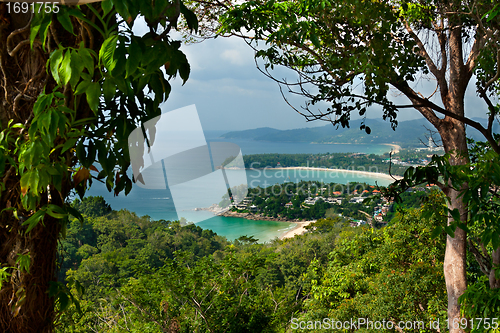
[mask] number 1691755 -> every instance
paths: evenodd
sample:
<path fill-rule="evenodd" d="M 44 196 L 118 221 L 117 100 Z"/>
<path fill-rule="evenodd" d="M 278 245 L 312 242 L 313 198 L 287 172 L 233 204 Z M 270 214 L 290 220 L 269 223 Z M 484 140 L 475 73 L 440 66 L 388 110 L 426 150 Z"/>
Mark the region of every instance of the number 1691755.
<path fill-rule="evenodd" d="M 41 2 L 35 2 L 31 3 L 25 2 L 8 2 L 6 3 L 8 14 L 15 13 L 15 14 L 24 13 L 41 13 L 43 12 L 47 14 L 54 13 L 59 13 L 59 7 L 57 3 Z"/>

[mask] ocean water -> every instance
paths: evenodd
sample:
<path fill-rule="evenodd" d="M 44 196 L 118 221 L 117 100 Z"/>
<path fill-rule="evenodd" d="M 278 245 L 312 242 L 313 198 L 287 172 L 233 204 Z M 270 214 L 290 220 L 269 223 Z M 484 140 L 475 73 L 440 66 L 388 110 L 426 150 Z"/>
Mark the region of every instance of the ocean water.
<path fill-rule="evenodd" d="M 292 154 L 306 153 L 308 154 L 331 153 L 354 153 L 379 154 L 390 152 L 391 147 L 387 145 L 374 144 L 370 145 L 362 144 L 319 144 L 303 143 L 281 142 L 271 142 L 248 140 L 236 140 L 234 139 L 228 140 L 218 137 L 225 132 L 215 131 L 206 131 L 205 133 L 208 141 L 215 142 L 231 142 L 240 146 L 243 155 L 269 153 Z"/>
<path fill-rule="evenodd" d="M 123 194 L 115 196 L 107 191 L 106 187 L 102 184 L 94 181 L 91 189 L 87 191 L 87 196 L 103 196 L 114 210 L 126 209 L 135 213 L 140 216 L 147 215 L 156 220 L 176 220 L 182 217 L 194 221 L 206 219 L 196 224 L 202 228 L 209 229 L 232 240 L 244 235 L 253 236 L 261 242 L 265 242 L 278 237 L 296 225 L 292 223 L 268 221 L 256 221 L 237 218 L 214 216 L 211 212 L 202 210 L 198 211 L 188 210 L 177 213 L 169 189 L 145 189 L 135 185 L 127 197 Z M 375 176 L 369 176 L 344 172 L 310 170 L 256 169 L 247 171 L 247 180 L 250 187 L 263 187 L 290 182 L 299 182 L 303 180 L 313 180 L 328 183 L 346 184 L 350 182 L 376 184 L 384 186 L 389 184 L 390 180 L 380 179 Z M 232 141 L 240 146 L 243 154 L 270 153 L 305 153 L 348 152 L 383 153 L 390 150 L 390 146 L 380 145 L 338 145 L 277 143 L 267 144 L 262 142 L 248 141 Z M 211 198 L 207 194 L 207 198 L 200 208 L 207 207 L 214 203 L 218 203 L 219 198 Z M 235 176 L 245 170 L 226 170 L 228 177 Z M 341 184 L 335 190 L 343 191 Z M 199 188 L 193 188 L 192 191 L 204 191 Z"/>

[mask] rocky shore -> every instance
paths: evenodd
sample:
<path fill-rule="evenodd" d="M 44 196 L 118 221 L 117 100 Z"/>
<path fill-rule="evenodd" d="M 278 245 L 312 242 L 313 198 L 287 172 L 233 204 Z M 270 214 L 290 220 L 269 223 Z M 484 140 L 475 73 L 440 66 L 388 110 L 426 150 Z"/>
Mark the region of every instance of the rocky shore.
<path fill-rule="evenodd" d="M 205 208 L 195 208 L 194 211 L 209 211 L 215 214 L 216 215 L 220 215 L 224 216 L 221 214 L 225 212 L 229 209 L 220 207 L 218 204 L 214 204 L 209 207 Z"/>
<path fill-rule="evenodd" d="M 216 214 L 220 216 L 231 217 L 237 217 L 246 219 L 251 220 L 274 221 L 281 222 L 302 222 L 302 220 L 298 219 L 288 219 L 285 217 L 276 217 L 276 218 L 265 216 L 261 214 L 246 213 L 242 213 L 230 211 L 226 211 L 218 214 Z"/>

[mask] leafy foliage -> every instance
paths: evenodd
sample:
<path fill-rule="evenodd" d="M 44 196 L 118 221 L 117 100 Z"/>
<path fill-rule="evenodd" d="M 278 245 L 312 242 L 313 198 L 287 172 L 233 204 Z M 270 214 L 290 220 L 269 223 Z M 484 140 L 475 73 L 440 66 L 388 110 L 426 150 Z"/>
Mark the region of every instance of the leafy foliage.
<path fill-rule="evenodd" d="M 76 264 L 67 273 L 66 279 L 86 286 L 85 294 L 79 293 L 76 287 L 71 287 L 71 292 L 78 297 L 79 311 L 74 303 L 60 320 L 60 332 L 85 332 L 92 329 L 102 332 L 117 332 L 125 330 L 151 332 L 171 331 L 176 332 L 210 331 L 245 332 L 283 332 L 291 329 L 291 318 L 297 317 L 308 320 L 332 315 L 340 319 L 361 315 L 374 320 L 378 318 L 411 319 L 443 319 L 444 303 L 443 274 L 440 267 L 444 256 L 443 232 L 435 239 L 428 236 L 434 225 L 443 224 L 445 207 L 442 196 L 434 192 L 426 205 L 442 207 L 442 214 L 428 221 L 422 220 L 422 209 L 411 209 L 398 214 L 391 226 L 376 231 L 366 228 L 343 228 L 342 221 L 329 219 L 317 221 L 313 226 L 314 231 L 291 239 L 277 240 L 267 244 L 239 241 L 231 244 L 210 232 L 191 225 L 180 229 L 175 222 L 157 222 L 122 211 L 105 216 L 105 225 L 90 217 L 92 228 L 104 242 L 90 238 L 79 246 L 77 253 L 82 253 L 92 241 L 98 250 Z M 191 247 L 193 243 L 202 248 L 208 239 L 214 245 L 201 252 Z M 136 247 L 140 239 L 155 242 L 151 248 L 147 243 L 140 250 Z"/>
<path fill-rule="evenodd" d="M 5 276 L 18 276 L 3 284 L 0 300 L 0 329 L 14 332 L 49 331 L 52 324 L 54 299 L 64 309 L 69 298 L 64 296 L 64 290 L 55 285 L 55 257 L 58 237 L 63 236 L 73 215 L 83 221 L 81 214 L 66 200 L 75 192 L 82 198 L 94 178 L 103 181 L 111 192 L 128 194 L 133 184 L 126 171 L 130 165 L 128 135 L 144 122 L 161 114 L 160 104 L 167 99 L 171 90 L 169 80 L 179 76 L 184 83 L 190 75 L 190 67 L 184 54 L 179 50 L 181 42 L 172 38 L 170 34 L 181 16 L 191 30 L 197 30 L 197 18 L 179 1 L 105 1 L 80 6 L 36 4 L 31 16 L 8 11 L 4 2 L 0 4 L 2 13 L 2 54 L 2 106 L 0 124 L 0 241 L 0 263 Z M 135 35 L 133 27 L 139 17 L 143 17 L 149 30 L 145 35 Z M 30 255 L 31 262 L 24 259 L 16 265 L 16 257 Z"/>
<path fill-rule="evenodd" d="M 307 277 L 311 282 L 311 297 L 306 304 L 307 312 L 299 316 L 300 320 L 312 321 L 324 318 L 334 318 L 340 322 L 348 321 L 352 318 L 367 318 L 372 321 L 391 321 L 395 323 L 402 321 L 423 321 L 428 324 L 429 320 L 445 319 L 446 310 L 444 282 L 442 267 L 444 256 L 444 233 L 438 235 L 438 240 L 429 236 L 434 225 L 444 225 L 444 214 L 430 220 L 422 220 L 422 209 L 413 209 L 397 214 L 390 226 L 377 230 L 364 229 L 359 233 L 351 229 L 341 233 L 336 243 L 335 249 L 329 256 L 329 263 L 325 268 L 317 263 L 310 266 Z M 428 205 L 434 207 L 441 202 L 441 212 L 444 208 L 442 195 L 435 193 L 430 197 Z M 376 329 L 359 328 L 361 332 L 375 332 Z"/>

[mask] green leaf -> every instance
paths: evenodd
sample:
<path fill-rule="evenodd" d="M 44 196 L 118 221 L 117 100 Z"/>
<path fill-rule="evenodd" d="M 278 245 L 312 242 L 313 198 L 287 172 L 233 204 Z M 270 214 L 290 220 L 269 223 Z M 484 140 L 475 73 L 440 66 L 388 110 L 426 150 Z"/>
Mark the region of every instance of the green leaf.
<path fill-rule="evenodd" d="M 116 159 L 113 153 L 111 151 L 104 163 L 103 168 L 104 169 L 108 170 L 108 181 L 112 174 L 112 173 L 116 163 Z"/>
<path fill-rule="evenodd" d="M 90 164 L 94 163 L 96 156 L 97 148 L 93 140 L 89 140 L 88 148 L 87 151 L 88 151 L 87 158 L 88 159 Z M 87 166 L 90 167 L 90 166 L 91 165 Z"/>
<path fill-rule="evenodd" d="M 73 27 L 70 16 L 67 10 L 59 10 L 61 11 L 57 14 L 57 18 L 65 30 L 69 31 L 71 34 L 75 35 L 73 31 Z"/>
<path fill-rule="evenodd" d="M 162 75 L 157 74 L 155 75 L 151 75 L 151 77 L 149 81 L 149 85 L 155 95 L 155 100 L 163 101 L 164 87 L 162 83 Z"/>
<path fill-rule="evenodd" d="M 320 48 L 321 46 L 320 42 L 317 35 L 313 33 L 312 33 L 310 37 L 311 41 L 315 47 Z"/>
<path fill-rule="evenodd" d="M 180 5 L 180 10 L 183 15 L 190 30 L 194 30 L 196 33 L 198 30 L 198 19 L 196 15 L 181 2 Z"/>
<path fill-rule="evenodd" d="M 128 11 L 127 3 L 123 1 L 113 1 L 114 7 L 118 13 L 123 19 L 128 20 L 130 16 L 129 9 Z"/>
<path fill-rule="evenodd" d="M 50 59 L 50 67 L 51 73 L 55 81 L 60 85 L 61 81 L 59 74 L 59 67 L 63 59 L 63 49 L 57 49 L 51 54 Z"/>
<path fill-rule="evenodd" d="M 432 232 L 431 234 L 431 238 L 434 239 L 438 238 L 442 231 L 442 227 L 441 226 L 437 226 Z"/>
<path fill-rule="evenodd" d="M 59 295 L 59 302 L 60 306 L 59 311 L 65 311 L 68 307 L 70 303 L 69 300 L 70 302 L 68 295 L 64 292 L 60 292 Z"/>
<path fill-rule="evenodd" d="M 190 67 L 189 62 L 188 64 L 187 61 L 182 63 L 181 64 L 179 68 L 179 74 L 180 76 L 183 80 L 183 85 L 188 80 L 190 72 Z"/>
<path fill-rule="evenodd" d="M 80 79 L 80 75 L 81 75 L 84 69 L 83 61 L 82 60 L 80 55 L 76 50 L 72 50 L 71 61 L 71 66 L 72 72 L 71 76 L 70 81 L 71 86 L 74 88 Z"/>
<path fill-rule="evenodd" d="M 132 41 L 128 49 L 129 53 L 126 64 L 126 77 L 127 77 L 135 72 L 139 65 L 141 61 L 141 58 L 142 52 L 140 47 L 139 44 L 132 39 Z"/>
<path fill-rule="evenodd" d="M 113 35 L 104 41 L 99 52 L 99 59 L 100 61 L 105 67 L 108 71 L 112 71 L 116 65 L 116 61 L 114 58 L 114 53 L 116 49 L 118 40 L 118 36 L 114 35 Z"/>
<path fill-rule="evenodd" d="M 41 22 L 42 16 L 40 15 L 35 15 L 33 19 L 31 24 L 30 37 L 30 48 L 33 48 L 33 44 L 37 36 L 41 26 Z"/>
<path fill-rule="evenodd" d="M 77 95 L 79 95 L 87 91 L 88 87 L 92 84 L 92 82 L 84 80 L 79 83 L 76 89 L 74 94 Z"/>
<path fill-rule="evenodd" d="M 53 100 L 53 94 L 50 94 L 46 95 L 42 93 L 38 97 L 33 107 L 33 112 L 35 116 L 36 116 L 44 111 L 47 107 L 51 105 Z"/>
<path fill-rule="evenodd" d="M 46 213 L 44 209 L 41 209 L 36 212 L 29 218 L 24 222 L 21 224 L 24 226 L 28 225 L 28 227 L 26 231 L 26 233 L 30 232 L 42 219 Z"/>
<path fill-rule="evenodd" d="M 39 31 L 40 38 L 42 41 L 42 46 L 45 51 L 45 47 L 47 39 L 49 28 L 52 22 L 51 19 L 51 15 L 45 15 Z"/>
<path fill-rule="evenodd" d="M 450 210 L 450 213 L 453 218 L 456 222 L 460 222 L 460 214 L 459 210 L 455 208 L 456 209 Z"/>
<path fill-rule="evenodd" d="M 59 69 L 58 72 L 61 79 L 62 84 L 65 85 L 70 81 L 72 73 L 71 62 L 71 51 L 67 50 L 65 54 Z"/>
<path fill-rule="evenodd" d="M 88 49 L 84 48 L 81 48 L 79 51 L 80 58 L 84 67 L 87 68 L 88 71 L 91 77 L 95 76 L 94 75 L 94 61 L 92 56 Z"/>
<path fill-rule="evenodd" d="M 37 36 L 39 36 L 43 47 L 45 50 L 45 46 L 48 30 L 51 23 L 51 15 L 35 14 L 31 24 L 30 39 L 30 47 L 33 48 L 33 44 Z"/>
<path fill-rule="evenodd" d="M 115 95 L 116 93 L 116 86 L 113 84 L 112 79 L 108 78 L 104 80 L 103 87 L 103 93 L 105 100 L 109 102 Z"/>
<path fill-rule="evenodd" d="M 18 264 L 21 271 L 24 271 L 28 273 L 28 275 L 30 271 L 31 259 L 29 252 L 28 254 L 18 254 L 18 258 L 16 260 L 16 264 Z"/>
<path fill-rule="evenodd" d="M 491 238 L 492 246 L 494 250 L 498 249 L 500 246 L 500 236 L 498 232 L 493 232 L 493 237 Z"/>
<path fill-rule="evenodd" d="M 82 140 L 79 141 L 78 144 L 76 148 L 76 154 L 78 159 L 82 164 L 86 164 L 86 159 L 87 161 L 85 148 Z"/>
<path fill-rule="evenodd" d="M 21 178 L 20 182 L 21 188 L 21 193 L 25 196 L 31 187 L 31 191 L 35 194 L 33 195 L 38 195 L 38 194 L 39 173 L 38 169 L 32 169 L 22 175 Z"/>
<path fill-rule="evenodd" d="M 122 77 L 122 73 L 125 72 L 127 57 L 126 59 L 127 50 L 124 43 L 120 43 L 116 49 L 115 53 L 114 54 L 114 59 L 115 65 L 113 69 L 112 70 L 112 76 L 117 77 Z"/>
<path fill-rule="evenodd" d="M 67 212 L 75 217 L 82 223 L 84 223 L 84 219 L 80 212 L 79 213 L 76 209 L 69 205 L 67 205 L 66 208 Z"/>
<path fill-rule="evenodd" d="M 56 205 L 52 204 L 48 204 L 47 206 L 46 213 L 55 218 L 60 219 L 67 217 L 68 213 L 62 208 Z"/>
<path fill-rule="evenodd" d="M 103 10 L 103 17 L 105 16 L 112 10 L 113 6 L 113 2 L 110 0 L 104 0 L 103 2 L 102 0 L 101 6 Z"/>
<path fill-rule="evenodd" d="M 444 230 L 450 237 L 454 238 L 454 229 L 450 226 L 446 226 L 445 225 Z"/>
<path fill-rule="evenodd" d="M 99 104 L 99 98 L 101 94 L 101 89 L 99 83 L 95 82 L 91 83 L 90 83 L 86 90 L 87 101 L 91 109 L 95 113 L 97 113 Z"/>
<path fill-rule="evenodd" d="M 2 287 L 2 283 L 8 280 L 11 274 L 8 271 L 6 271 L 12 267 L 0 267 L 0 290 Z"/>

